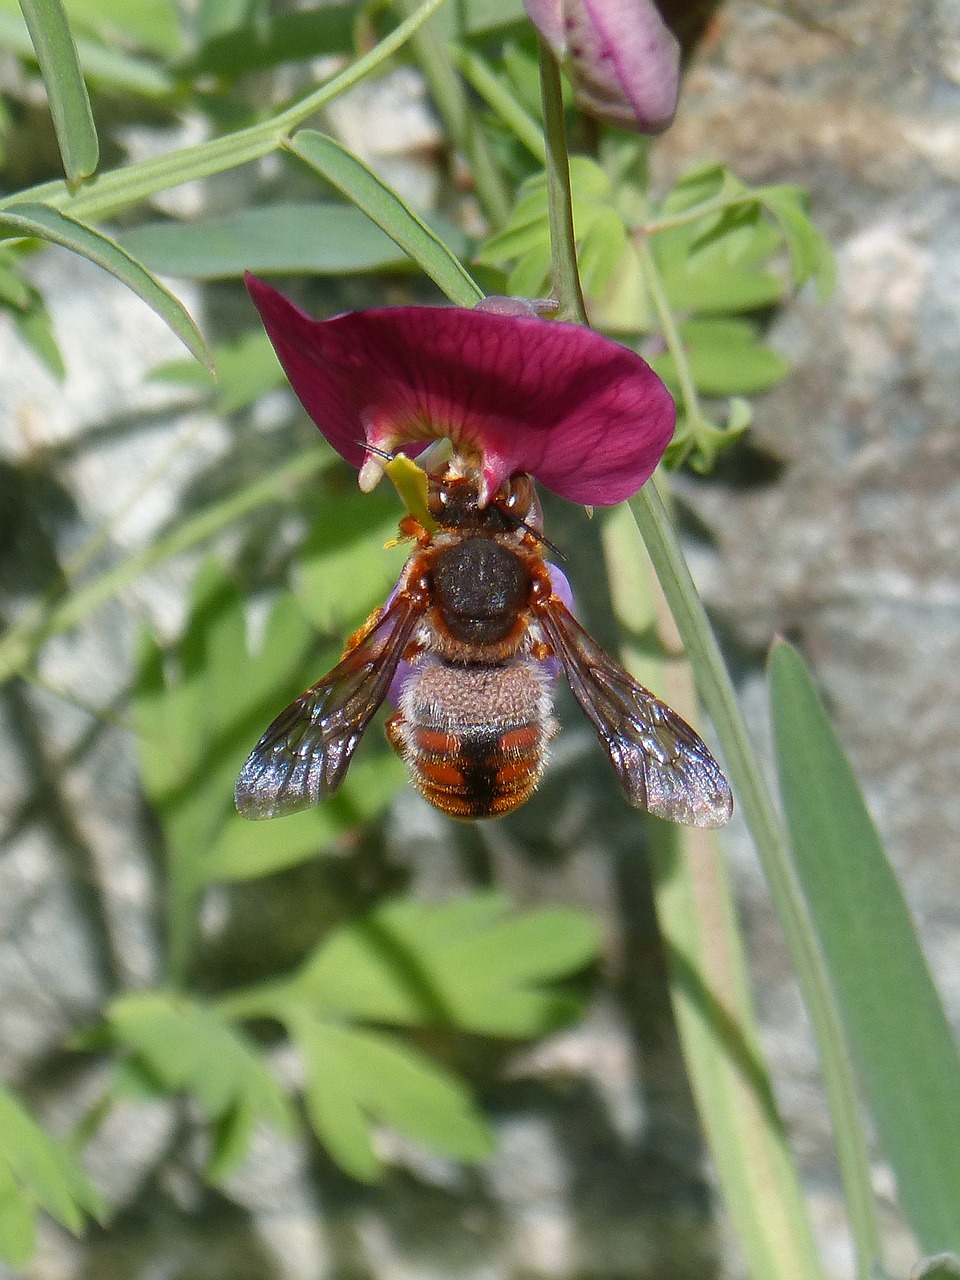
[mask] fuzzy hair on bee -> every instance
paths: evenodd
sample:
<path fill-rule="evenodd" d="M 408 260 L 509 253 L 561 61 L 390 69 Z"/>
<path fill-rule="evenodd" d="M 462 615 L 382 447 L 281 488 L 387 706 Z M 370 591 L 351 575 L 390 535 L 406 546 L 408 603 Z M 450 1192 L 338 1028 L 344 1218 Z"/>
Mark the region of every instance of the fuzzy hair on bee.
<path fill-rule="evenodd" d="M 278 716 L 251 752 L 236 785 L 236 806 L 243 816 L 254 819 L 281 816 L 324 801 L 342 782 L 353 754 L 373 715 L 388 697 L 396 709 L 386 723 L 388 741 L 408 765 L 413 783 L 431 804 L 453 818 L 467 821 L 502 817 L 526 802 L 543 776 L 549 743 L 559 729 L 553 715 L 553 688 L 561 672 L 607 753 L 628 803 L 661 817 L 694 826 L 715 828 L 730 819 L 733 803 L 729 786 L 708 748 L 688 724 L 619 666 L 576 621 L 562 574 L 546 560 L 540 508 L 531 476 L 521 472 L 510 478 L 488 504 L 480 504 L 480 480 L 468 472 L 450 470 L 429 478 L 428 500 L 431 530 L 410 514 L 401 521 L 401 535 L 415 543 L 393 594 L 352 638 L 337 666 Z"/>

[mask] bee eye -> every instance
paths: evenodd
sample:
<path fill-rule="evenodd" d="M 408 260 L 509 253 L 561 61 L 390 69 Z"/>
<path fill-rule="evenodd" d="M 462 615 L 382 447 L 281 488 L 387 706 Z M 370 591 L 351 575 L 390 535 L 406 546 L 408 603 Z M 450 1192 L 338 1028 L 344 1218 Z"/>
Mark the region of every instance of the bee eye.
<path fill-rule="evenodd" d="M 503 505 L 506 510 L 522 519 L 531 508 L 535 492 L 530 477 L 524 473 L 517 473 L 508 482 L 508 491 Z"/>
<path fill-rule="evenodd" d="M 448 505 L 450 500 L 450 495 L 448 490 L 444 485 L 438 484 L 431 485 L 428 497 L 428 506 L 432 515 L 439 516 Z"/>

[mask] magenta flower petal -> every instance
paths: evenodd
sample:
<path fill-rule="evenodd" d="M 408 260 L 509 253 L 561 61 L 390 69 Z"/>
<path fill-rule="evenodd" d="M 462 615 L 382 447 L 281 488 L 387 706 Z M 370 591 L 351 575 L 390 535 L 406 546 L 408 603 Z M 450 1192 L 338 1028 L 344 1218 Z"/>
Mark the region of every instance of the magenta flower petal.
<path fill-rule="evenodd" d="M 673 120 L 679 93 L 680 45 L 651 0 L 524 0 L 526 12 L 569 75 L 581 109 L 603 120 L 645 133 L 661 133 Z"/>
<path fill-rule="evenodd" d="M 588 505 L 610 505 L 635 494 L 651 474 L 674 432 L 675 408 L 668 390 L 644 361 L 632 351 L 584 327 L 520 315 L 447 307 L 402 307 L 349 313 L 324 321 L 313 320 L 266 283 L 247 276 L 248 289 L 295 392 L 332 447 L 358 468 L 365 462 L 364 443 L 391 452 L 419 453 L 419 442 L 449 437 L 460 456 L 479 465 L 483 479 L 481 501 L 488 501 L 508 476 L 523 470 L 562 497 Z"/>

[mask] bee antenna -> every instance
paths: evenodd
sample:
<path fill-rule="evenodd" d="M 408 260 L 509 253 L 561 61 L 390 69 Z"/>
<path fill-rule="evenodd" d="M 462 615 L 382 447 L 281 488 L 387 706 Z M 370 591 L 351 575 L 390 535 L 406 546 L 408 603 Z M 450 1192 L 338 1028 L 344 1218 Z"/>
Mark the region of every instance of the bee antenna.
<path fill-rule="evenodd" d="M 393 461 L 394 455 L 371 444 L 366 441 L 356 440 L 353 443 L 367 452 L 388 461 Z"/>
<path fill-rule="evenodd" d="M 546 547 L 556 556 L 562 561 L 566 561 L 567 558 L 560 548 L 539 531 L 521 519 L 517 524 L 530 534 L 539 542 Z"/>

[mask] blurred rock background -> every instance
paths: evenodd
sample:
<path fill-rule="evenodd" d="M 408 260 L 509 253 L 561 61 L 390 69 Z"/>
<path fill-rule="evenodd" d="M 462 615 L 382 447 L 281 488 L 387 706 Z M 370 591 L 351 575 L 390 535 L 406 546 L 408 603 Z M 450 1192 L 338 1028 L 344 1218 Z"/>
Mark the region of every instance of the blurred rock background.
<path fill-rule="evenodd" d="M 756 740 L 768 740 L 762 662 L 775 632 L 795 640 L 813 665 L 903 884 L 950 1015 L 960 1031 L 960 678 L 960 3 L 865 0 L 728 2 L 714 12 L 683 5 L 676 16 L 696 32 L 677 123 L 653 150 L 657 182 L 669 182 L 694 160 L 716 156 L 749 181 L 802 183 L 839 259 L 839 289 L 824 307 L 804 295 L 772 319 L 773 342 L 796 364 L 792 378 L 757 403 L 755 431 L 710 479 L 678 479 L 691 561 L 735 669 Z M 397 1144 L 393 1174 L 375 1190 L 354 1185 L 313 1148 L 264 1135 L 246 1166 L 220 1192 L 204 1187 L 177 1145 L 176 1116 L 162 1104 L 117 1109 L 89 1147 L 89 1169 L 116 1211 L 113 1225 L 79 1242 L 46 1225 L 30 1280 L 164 1276 L 248 1280 L 432 1277 L 735 1280 L 743 1270 L 714 1192 L 672 1029 L 642 853 L 643 822 L 626 812 L 588 731 L 571 716 L 545 789 L 511 822 L 452 833 L 408 793 L 356 851 L 211 896 L 204 921 L 211 970 L 243 974 L 291 955 L 377 890 L 406 884 L 435 895 L 487 878 L 505 885 L 518 902 L 578 901 L 600 913 L 607 932 L 606 980 L 580 1027 L 522 1053 L 478 1052 L 471 1076 L 499 1132 L 499 1152 L 487 1166 L 467 1172 Z M 97 1078 L 62 1055 L 63 1037 L 118 986 L 157 979 L 156 868 L 121 708 L 137 625 L 144 618 L 174 635 L 195 561 L 188 556 L 154 573 L 44 651 L 39 685 L 9 685 L 0 697 L 0 1071 L 60 1133 L 75 1123 L 96 1093 Z M 112 549 L 146 544 L 176 512 L 255 466 L 223 422 L 186 408 L 180 392 L 143 381 L 152 366 L 180 354 L 176 341 L 140 302 L 88 265 L 53 250 L 36 258 L 34 278 L 48 300 L 69 373 L 58 386 L 4 324 L 0 329 L 0 604 L 5 617 L 59 576 L 74 550 L 107 521 Z M 745 834 L 734 825 L 728 839 L 774 1081 L 803 1172 L 831 1278 L 853 1275 L 823 1097 L 803 1011 L 767 893 Z M 402 190 L 430 193 L 438 138 L 417 76 L 404 70 L 381 91 L 393 108 L 380 113 L 370 96 L 342 103 L 336 127 Z M 312 432 L 281 398 L 253 428 L 272 461 Z M 557 511 L 554 536 L 570 549 L 573 582 L 589 583 L 596 536 Z M 892 1264 L 905 1276 L 914 1258 L 877 1159 Z M 243 300 L 238 291 L 208 311 L 209 333 Z M 90 717 L 84 703 L 116 708 L 117 723 Z M 186 303 L 203 317 L 202 293 L 187 291 Z"/>

